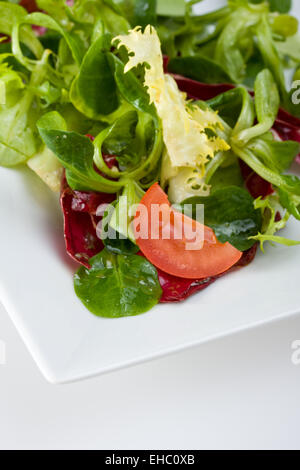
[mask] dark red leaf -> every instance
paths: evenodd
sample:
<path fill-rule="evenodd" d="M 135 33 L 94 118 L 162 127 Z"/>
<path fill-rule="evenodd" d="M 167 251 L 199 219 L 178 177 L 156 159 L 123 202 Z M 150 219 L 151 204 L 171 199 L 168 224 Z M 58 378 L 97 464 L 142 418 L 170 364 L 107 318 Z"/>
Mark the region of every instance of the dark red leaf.
<path fill-rule="evenodd" d="M 101 241 L 97 236 L 96 227 L 101 218 L 96 216 L 96 212 L 98 207 L 103 204 L 109 204 L 115 200 L 115 195 L 111 195 L 102 193 L 92 193 L 72 191 L 64 179 L 61 197 L 61 202 L 64 218 L 64 232 L 67 252 L 73 259 L 89 268 L 89 259 L 97 254 L 103 249 L 103 245 Z"/>
<path fill-rule="evenodd" d="M 166 55 L 164 55 L 163 58 L 163 62 L 164 72 L 167 73 L 168 69 L 169 62 L 170 60 L 168 56 Z"/>
<path fill-rule="evenodd" d="M 266 197 L 274 192 L 272 185 L 257 174 L 246 164 L 240 160 L 240 166 L 242 175 L 247 189 L 254 199 L 261 197 L 265 198 Z"/>
<path fill-rule="evenodd" d="M 190 79 L 184 77 L 180 75 L 174 74 L 172 75 L 177 83 L 180 90 L 186 93 L 190 99 L 206 100 L 206 101 L 215 97 L 220 94 L 224 93 L 234 88 L 234 85 L 230 84 L 211 84 L 213 85 L 203 83 Z"/>
<path fill-rule="evenodd" d="M 299 130 L 300 128 L 300 119 L 295 116 L 292 115 L 283 109 L 280 109 L 278 114 L 277 121 L 275 121 L 279 124 L 285 125 L 288 127 L 293 127 L 297 130 Z"/>
<path fill-rule="evenodd" d="M 28 12 L 30 13 L 38 10 L 38 8 L 35 0 L 21 0 L 20 5 L 27 9 Z"/>
<path fill-rule="evenodd" d="M 95 216 L 98 208 L 102 204 L 109 204 L 115 200 L 115 195 L 108 194 L 104 193 L 88 192 L 72 191 L 72 210 L 76 212 L 88 213 L 89 214 Z"/>

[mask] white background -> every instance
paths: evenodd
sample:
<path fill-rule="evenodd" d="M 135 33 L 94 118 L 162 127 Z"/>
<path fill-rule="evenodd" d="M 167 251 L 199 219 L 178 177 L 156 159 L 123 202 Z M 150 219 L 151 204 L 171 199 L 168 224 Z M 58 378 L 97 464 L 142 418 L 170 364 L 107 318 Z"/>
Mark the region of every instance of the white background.
<path fill-rule="evenodd" d="M 0 338 L 6 342 L 7 365 L 0 367 L 0 449 L 9 449 L 185 449 L 300 449 L 300 366 L 294 366 L 291 361 L 293 340 L 300 339 L 300 316 L 295 317 L 207 344 L 183 353 L 80 383 L 60 386 L 49 385 L 43 378 L 28 353 L 3 308 L 0 305 Z"/>

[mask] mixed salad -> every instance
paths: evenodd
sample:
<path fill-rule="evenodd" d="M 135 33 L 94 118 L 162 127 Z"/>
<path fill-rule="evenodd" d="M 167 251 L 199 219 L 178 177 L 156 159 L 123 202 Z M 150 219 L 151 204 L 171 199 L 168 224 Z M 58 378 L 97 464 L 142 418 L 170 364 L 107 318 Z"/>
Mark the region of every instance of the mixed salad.
<path fill-rule="evenodd" d="M 0 2 L 0 166 L 11 167 L 27 164 L 53 191 L 60 192 L 67 252 L 80 266 L 74 277 L 75 292 L 87 308 L 95 315 L 114 318 L 144 313 L 160 302 L 178 302 L 207 287 L 223 275 L 253 262 L 259 246 L 263 251 L 266 243 L 292 246 L 300 243 L 278 234 L 293 216 L 300 221 L 300 178 L 288 171 L 294 161 L 300 163 L 300 41 L 297 19 L 290 15 L 291 0 L 229 0 L 224 7 L 208 14 L 196 15 L 194 7 L 200 1 L 168 0 L 15 0 Z"/>

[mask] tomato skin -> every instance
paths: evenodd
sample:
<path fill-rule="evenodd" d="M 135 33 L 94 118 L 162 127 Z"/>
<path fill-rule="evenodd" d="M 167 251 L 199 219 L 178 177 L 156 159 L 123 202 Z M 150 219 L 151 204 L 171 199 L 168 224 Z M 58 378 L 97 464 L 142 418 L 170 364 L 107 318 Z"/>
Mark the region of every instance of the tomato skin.
<path fill-rule="evenodd" d="M 217 239 L 212 229 L 202 225 L 198 222 L 174 210 L 169 203 L 167 195 L 156 182 L 147 192 L 143 198 L 137 211 L 134 222 L 134 228 L 137 243 L 140 249 L 146 257 L 154 266 L 171 275 L 187 279 L 198 279 L 207 278 L 219 275 L 228 270 L 238 262 L 242 256 L 242 252 L 238 250 L 229 243 L 221 244 Z M 192 239 L 187 240 L 183 235 L 179 240 L 172 237 L 169 239 L 164 239 L 162 235 L 162 229 L 166 226 L 164 216 L 169 216 L 170 226 L 170 233 L 174 233 L 179 223 L 186 229 L 190 229 L 198 235 L 201 233 L 201 242 L 195 248 L 191 249 L 188 243 L 191 243 Z M 162 210 L 162 220 L 151 221 L 151 212 L 153 205 L 158 205 Z M 156 239 L 152 236 L 155 226 L 159 225 L 159 230 L 155 232 L 160 234 Z M 141 231 L 141 224 L 146 228 L 146 237 L 140 235 Z"/>

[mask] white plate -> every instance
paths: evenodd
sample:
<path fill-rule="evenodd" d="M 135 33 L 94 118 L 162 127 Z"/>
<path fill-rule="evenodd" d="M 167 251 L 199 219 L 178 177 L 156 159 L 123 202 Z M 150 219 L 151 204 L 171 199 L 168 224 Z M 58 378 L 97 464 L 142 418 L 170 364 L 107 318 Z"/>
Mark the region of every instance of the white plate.
<path fill-rule="evenodd" d="M 0 297 L 32 355 L 46 378 L 53 383 L 62 383 L 81 379 L 154 358 L 211 340 L 244 329 L 300 312 L 299 277 L 300 247 L 289 248 L 281 247 L 268 248 L 265 255 L 259 254 L 254 263 L 240 271 L 228 275 L 201 293 L 180 304 L 160 305 L 147 314 L 138 317 L 110 320 L 95 317 L 86 310 L 75 295 L 72 283 L 72 275 L 77 266 L 65 254 L 61 213 L 57 199 L 35 175 L 26 169 L 16 171 L 0 168 L 1 201 L 0 210 L 1 229 L 0 234 L 1 260 L 0 267 Z M 292 238 L 300 238 L 299 222 L 292 220 L 284 234 Z"/>

